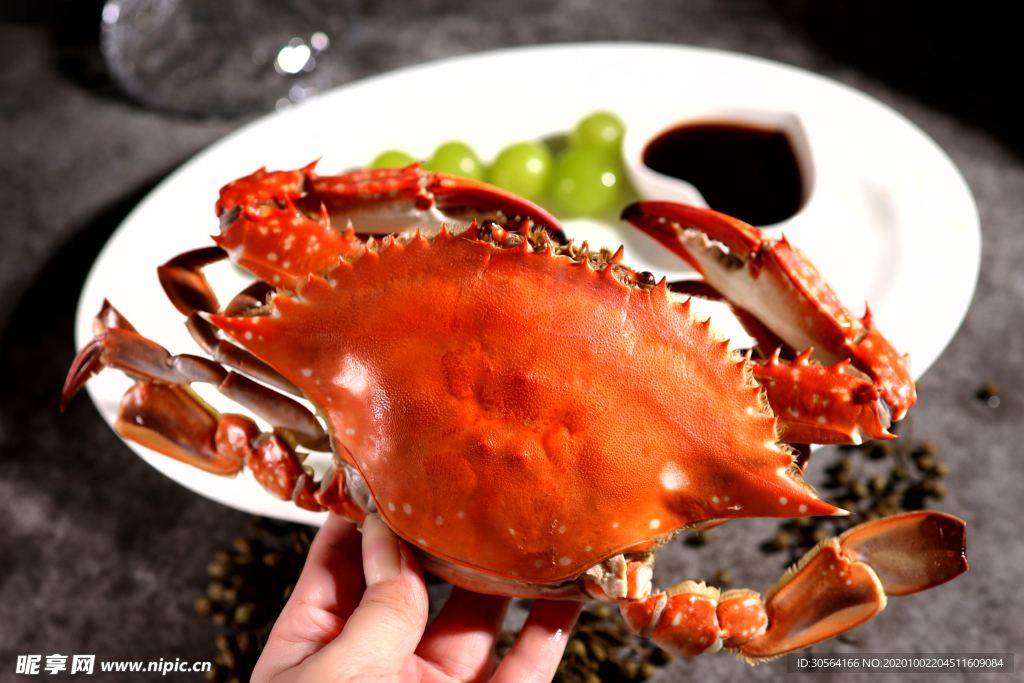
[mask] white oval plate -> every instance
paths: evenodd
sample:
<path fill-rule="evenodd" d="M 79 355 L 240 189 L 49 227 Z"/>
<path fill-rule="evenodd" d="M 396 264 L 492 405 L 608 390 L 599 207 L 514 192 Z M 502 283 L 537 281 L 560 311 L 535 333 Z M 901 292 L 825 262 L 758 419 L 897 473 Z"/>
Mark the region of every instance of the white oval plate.
<path fill-rule="evenodd" d="M 711 50 L 663 45 L 614 43 L 520 48 L 455 58 L 397 71 L 344 86 L 283 114 L 272 114 L 244 127 L 203 151 L 167 178 L 132 211 L 101 252 L 84 286 L 76 316 L 76 342 L 81 347 L 91 338 L 91 321 L 106 296 L 141 332 L 175 353 L 198 353 L 179 315 L 162 294 L 155 268 L 174 254 L 210 244 L 208 235 L 218 230 L 213 208 L 220 186 L 260 167 L 291 170 L 322 156 L 319 171 L 329 173 L 367 164 L 377 153 L 394 147 L 427 158 L 438 143 L 451 139 L 467 141 L 487 160 L 507 144 L 570 130 L 581 117 L 598 108 L 614 111 L 625 121 L 647 119 L 650 112 L 722 107 L 758 108 L 799 113 L 819 167 L 843 168 L 844 181 L 819 188 L 803 214 L 820 216 L 821 223 L 788 236 L 806 251 L 855 314 L 869 300 L 879 327 L 900 350 L 912 353 L 914 376 L 920 376 L 943 351 L 964 317 L 973 294 L 980 262 L 980 225 L 973 197 L 955 165 L 931 139 L 895 111 L 849 87 L 795 68 L 747 56 Z M 145 461 L 184 486 L 231 507 L 270 517 L 319 525 L 324 517 L 270 497 L 247 473 L 232 479 L 210 475 L 128 442 Z M 570 235 L 614 247 L 625 243 L 627 262 L 672 280 L 692 273 L 646 237 L 625 227 L 573 220 L 567 227 Z M 119 372 L 104 372 L 88 383 L 88 391 L 104 419 L 113 425 L 121 395 L 132 383 Z M 207 272 L 225 302 L 247 282 L 229 265 L 219 264 Z M 218 409 L 241 412 L 208 387 L 195 386 Z M 720 315 L 723 329 L 738 342 L 745 334 Z M 313 457 L 315 470 L 326 468 L 327 457 Z"/>

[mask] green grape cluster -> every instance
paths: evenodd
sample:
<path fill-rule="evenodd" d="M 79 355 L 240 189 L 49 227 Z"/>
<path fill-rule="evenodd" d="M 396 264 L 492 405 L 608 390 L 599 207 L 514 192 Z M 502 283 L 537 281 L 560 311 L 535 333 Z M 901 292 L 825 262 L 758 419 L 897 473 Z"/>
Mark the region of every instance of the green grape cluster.
<path fill-rule="evenodd" d="M 557 138 L 568 144 L 556 155 L 548 145 L 540 141 L 523 141 L 512 144 L 501 150 L 488 169 L 468 144 L 458 141 L 448 141 L 439 146 L 423 165 L 424 170 L 441 172 L 488 182 L 534 202 L 544 205 L 565 216 L 603 216 L 615 208 L 623 193 L 625 180 L 621 156 L 621 142 L 625 125 L 613 114 L 600 110 L 584 117 L 567 137 Z M 415 159 L 401 150 L 389 150 L 375 158 L 370 168 L 380 168 L 409 165 Z"/>
<path fill-rule="evenodd" d="M 624 127 L 621 121 L 611 113 L 600 111 L 591 114 L 580 121 L 569 137 L 569 146 L 555 162 L 549 185 L 550 194 L 559 213 L 572 216 L 600 216 L 614 208 L 622 192 L 624 181 L 624 173 L 621 158 L 621 144 Z"/>

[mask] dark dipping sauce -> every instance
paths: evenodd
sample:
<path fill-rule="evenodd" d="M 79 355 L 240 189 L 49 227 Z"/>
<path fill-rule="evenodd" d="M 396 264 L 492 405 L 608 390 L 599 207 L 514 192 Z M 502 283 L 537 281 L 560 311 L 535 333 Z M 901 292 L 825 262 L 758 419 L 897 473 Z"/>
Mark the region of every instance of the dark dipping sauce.
<path fill-rule="evenodd" d="M 681 126 L 665 132 L 647 144 L 643 153 L 643 163 L 657 172 L 687 181 L 698 189 L 712 209 L 731 215 L 756 226 L 771 225 L 793 216 L 801 206 L 803 185 L 800 168 L 788 137 L 782 132 L 736 125 L 707 123 Z"/>

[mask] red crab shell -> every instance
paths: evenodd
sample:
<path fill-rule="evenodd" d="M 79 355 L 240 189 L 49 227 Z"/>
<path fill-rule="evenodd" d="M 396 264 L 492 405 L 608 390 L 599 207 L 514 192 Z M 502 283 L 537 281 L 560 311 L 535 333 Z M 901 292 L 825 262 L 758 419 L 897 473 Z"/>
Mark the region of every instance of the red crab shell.
<path fill-rule="evenodd" d="M 817 499 L 792 464 L 793 456 L 776 446 L 776 425 L 739 360 L 709 326 L 661 284 L 653 288 L 624 285 L 612 264 L 595 271 L 590 261 L 535 248 L 528 239 L 508 249 L 479 238 L 473 228 L 461 234 L 394 240 L 299 283 L 296 296 L 275 296 L 270 313 L 247 318 L 209 317 L 214 324 L 298 385 L 326 414 L 339 453 L 360 471 L 382 516 L 399 535 L 428 553 L 485 573 L 521 581 L 550 583 L 571 579 L 611 555 L 655 547 L 689 524 L 736 517 L 832 515 L 837 509 Z"/>

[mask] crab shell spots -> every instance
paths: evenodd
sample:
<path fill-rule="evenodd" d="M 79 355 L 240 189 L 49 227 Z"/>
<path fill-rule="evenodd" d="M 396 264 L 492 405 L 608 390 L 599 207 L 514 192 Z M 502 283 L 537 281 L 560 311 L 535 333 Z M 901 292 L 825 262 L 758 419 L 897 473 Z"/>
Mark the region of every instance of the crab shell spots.
<path fill-rule="evenodd" d="M 537 582 L 564 581 L 622 550 L 649 547 L 690 522 L 730 516 L 790 516 L 797 508 L 779 509 L 779 496 L 807 505 L 812 514 L 831 514 L 835 509 L 817 500 L 803 484 L 775 473 L 789 467 L 793 457 L 773 446 L 775 420 L 758 411 L 758 390 L 751 388 L 727 346 L 691 317 L 688 305 L 671 301 L 664 288 L 630 290 L 605 270 L 522 246 L 502 250 L 468 235 L 451 236 L 444 230 L 430 242 L 420 236 L 365 253 L 352 263 L 341 262 L 322 277 L 310 277 L 296 297 L 277 296 L 272 303 L 279 315 L 244 318 L 210 317 L 227 334 L 296 383 L 325 411 L 343 457 L 353 454 L 382 515 L 398 534 L 409 541 L 425 540 L 434 555 L 487 573 Z M 727 495 L 743 505 L 727 511 L 711 505 L 711 495 Z M 379 501 L 403 501 L 415 514 L 396 512 Z M 264 340 L 244 339 L 250 329 Z"/>
<path fill-rule="evenodd" d="M 662 484 L 666 490 L 673 491 L 678 491 L 688 484 L 688 483 L 681 467 L 673 462 L 668 462 L 661 471 L 660 478 Z M 717 502 L 716 498 L 713 502 Z"/>

